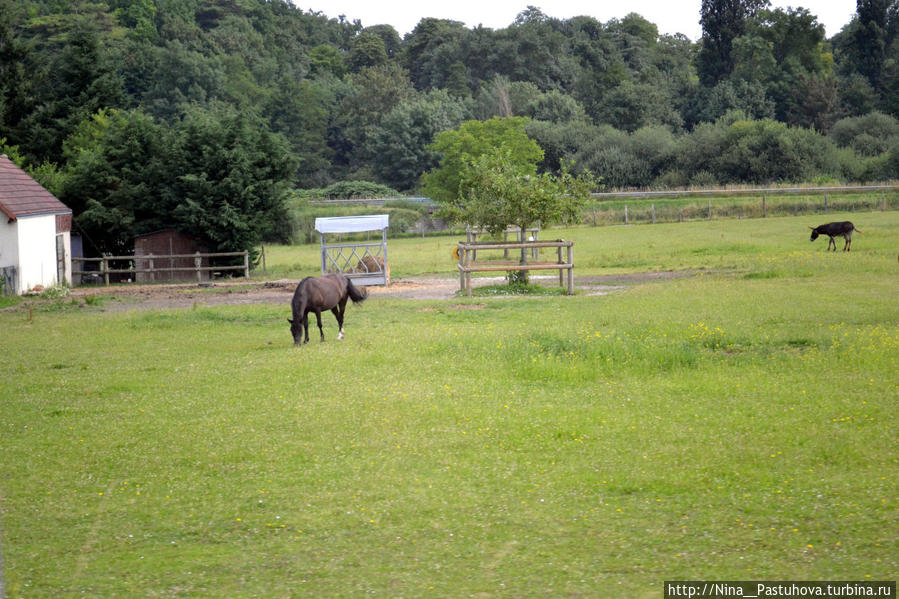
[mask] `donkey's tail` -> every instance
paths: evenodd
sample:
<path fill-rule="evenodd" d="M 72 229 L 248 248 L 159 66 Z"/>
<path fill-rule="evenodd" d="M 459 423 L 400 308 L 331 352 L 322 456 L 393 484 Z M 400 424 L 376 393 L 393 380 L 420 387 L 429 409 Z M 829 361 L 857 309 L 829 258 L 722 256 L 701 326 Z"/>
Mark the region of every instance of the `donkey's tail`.
<path fill-rule="evenodd" d="M 366 289 L 362 288 L 361 290 L 354 285 L 351 280 L 347 279 L 347 290 L 349 297 L 354 303 L 358 303 L 364 301 L 368 297 L 368 293 Z"/>

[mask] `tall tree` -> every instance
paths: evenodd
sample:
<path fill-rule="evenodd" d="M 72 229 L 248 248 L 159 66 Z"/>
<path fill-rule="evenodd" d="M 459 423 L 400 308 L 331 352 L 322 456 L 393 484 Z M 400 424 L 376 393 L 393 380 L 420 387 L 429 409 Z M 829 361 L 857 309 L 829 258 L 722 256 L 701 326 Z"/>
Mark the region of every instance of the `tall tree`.
<path fill-rule="evenodd" d="M 364 68 L 350 77 L 351 88 L 349 93 L 341 99 L 337 107 L 337 112 L 331 126 L 337 130 L 332 141 L 336 161 L 348 167 L 351 172 L 370 165 L 373 151 L 371 141 L 383 117 L 403 100 L 411 96 L 413 90 L 406 72 L 393 61 L 380 66 Z"/>
<path fill-rule="evenodd" d="M 286 222 L 284 201 L 288 182 L 294 173 L 295 165 L 287 144 L 280 135 L 272 134 L 260 118 L 230 108 L 213 106 L 209 109 L 192 109 L 177 128 L 178 144 L 168 155 L 176 161 L 168 168 L 178 174 L 172 194 L 180 200 L 172 215 L 177 227 L 203 239 L 211 251 L 232 251 L 251 250 L 265 238 L 283 238 L 286 232 L 280 227 Z"/>
<path fill-rule="evenodd" d="M 174 138 L 167 129 L 156 124 L 152 118 L 138 111 L 101 110 L 80 124 L 76 131 L 66 140 L 64 153 L 67 161 L 66 176 L 59 198 L 72 208 L 78 228 L 85 236 L 90 251 L 120 255 L 131 252 L 131 240 L 135 235 L 172 225 L 171 212 L 177 204 L 171 190 L 175 171 L 169 170 L 168 158 Z"/>
<path fill-rule="evenodd" d="M 372 32 L 363 31 L 353 41 L 349 57 L 348 63 L 351 69 L 356 72 L 366 67 L 376 67 L 384 64 L 388 61 L 388 56 L 384 41 L 380 36 Z"/>
<path fill-rule="evenodd" d="M 880 91 L 884 84 L 882 76 L 888 49 L 892 40 L 896 34 L 895 28 L 899 23 L 891 23 L 891 16 L 894 20 L 899 14 L 899 3 L 894 0 L 857 0 L 857 27 L 852 34 L 852 43 L 854 47 L 857 59 L 857 71 L 865 76 L 876 90 Z"/>
<path fill-rule="evenodd" d="M 704 85 L 712 86 L 732 72 L 734 63 L 731 54 L 733 41 L 745 32 L 748 19 L 754 16 L 756 12 L 770 4 L 769 0 L 701 0 L 700 21 L 703 31 L 700 50 L 697 59 L 697 70 L 701 81 Z"/>
<path fill-rule="evenodd" d="M 14 30 L 14 25 L 20 17 L 17 6 L 13 5 L 13 0 L 0 0 L 0 135 L 8 136 L 13 144 L 19 143 L 21 139 L 20 124 L 32 109 L 33 95 L 29 90 L 31 83 L 27 68 L 28 52 L 27 47 Z"/>
<path fill-rule="evenodd" d="M 296 186 L 303 188 L 322 187 L 330 182 L 329 174 L 333 151 L 328 145 L 328 135 L 329 115 L 333 112 L 336 101 L 333 91 L 327 86 L 327 79 L 317 80 L 304 79 L 299 81 L 286 76 L 281 78 L 279 85 L 264 107 L 264 115 L 270 124 L 272 131 L 283 135 L 289 142 L 293 153 L 297 160 L 297 169 L 293 179 Z"/>
<path fill-rule="evenodd" d="M 461 22 L 431 18 L 426 18 L 421 20 L 405 38 L 401 61 L 408 72 L 411 80 L 417 90 L 424 90 L 443 87 L 451 75 L 451 66 L 462 60 L 462 45 L 464 38 L 468 35 L 468 31 Z"/>
<path fill-rule="evenodd" d="M 839 103 L 839 94 L 838 83 L 835 77 L 831 76 L 822 78 L 800 75 L 799 81 L 793 90 L 793 101 L 791 109 L 788 115 L 788 119 L 791 124 L 812 128 L 825 135 L 842 115 Z"/>
<path fill-rule="evenodd" d="M 45 160 L 60 161 L 63 140 L 83 121 L 104 107 L 120 107 L 124 100 L 122 79 L 115 66 L 113 58 L 94 25 L 86 20 L 77 20 L 73 29 L 65 34 L 66 45 L 61 52 L 53 56 L 54 60 L 47 74 L 40 78 L 35 91 L 41 99 L 40 105 L 30 114 L 25 125 L 28 129 L 27 136 L 23 143 L 32 162 L 41 162 Z"/>
<path fill-rule="evenodd" d="M 397 189 L 408 190 L 416 186 L 422 173 L 436 166 L 440 156 L 428 147 L 439 132 L 457 128 L 465 116 L 465 106 L 442 89 L 402 102 L 383 118 L 374 136 L 374 168 L 381 180 Z"/>

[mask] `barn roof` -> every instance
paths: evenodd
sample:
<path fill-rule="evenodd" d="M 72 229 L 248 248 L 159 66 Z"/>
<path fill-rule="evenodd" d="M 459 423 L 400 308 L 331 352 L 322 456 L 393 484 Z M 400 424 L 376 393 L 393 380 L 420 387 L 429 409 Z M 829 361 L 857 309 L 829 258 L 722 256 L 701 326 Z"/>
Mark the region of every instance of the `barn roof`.
<path fill-rule="evenodd" d="M 12 221 L 20 217 L 47 214 L 63 214 L 73 212 L 48 191 L 17 166 L 5 155 L 0 155 L 0 211 Z"/>

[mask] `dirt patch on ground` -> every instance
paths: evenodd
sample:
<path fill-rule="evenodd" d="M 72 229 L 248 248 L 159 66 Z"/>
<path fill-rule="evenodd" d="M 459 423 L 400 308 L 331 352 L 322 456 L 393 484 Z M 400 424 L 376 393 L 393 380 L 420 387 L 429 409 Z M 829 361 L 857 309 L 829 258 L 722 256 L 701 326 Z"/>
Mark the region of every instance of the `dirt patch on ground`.
<path fill-rule="evenodd" d="M 272 281 L 247 283 L 230 281 L 200 284 L 192 283 L 160 285 L 128 285 L 79 287 L 71 291 L 71 298 L 82 303 L 91 303 L 91 296 L 115 297 L 117 301 L 102 301 L 102 310 L 111 312 L 138 309 L 165 309 L 204 306 L 252 304 L 288 304 L 299 281 L 293 278 Z M 368 287 L 369 296 L 424 300 L 450 300 L 458 297 L 459 280 L 439 278 L 394 279 L 388 287 L 374 286 Z M 618 292 L 628 286 L 655 281 L 694 276 L 694 271 L 657 272 L 575 277 L 576 289 L 585 294 L 595 296 Z M 503 282 L 504 277 L 480 277 L 472 280 L 475 287 Z M 541 284 L 552 285 L 554 276 L 536 276 L 531 279 Z M 465 308 L 472 309 L 472 304 L 464 304 Z"/>

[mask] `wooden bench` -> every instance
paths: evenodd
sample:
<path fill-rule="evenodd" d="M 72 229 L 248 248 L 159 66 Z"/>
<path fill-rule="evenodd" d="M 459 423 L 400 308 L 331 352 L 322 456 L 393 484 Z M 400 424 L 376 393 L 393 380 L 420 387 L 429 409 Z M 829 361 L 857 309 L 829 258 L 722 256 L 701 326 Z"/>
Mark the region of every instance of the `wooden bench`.
<path fill-rule="evenodd" d="M 460 272 L 460 288 L 468 296 L 472 295 L 471 272 L 479 272 L 502 271 L 506 272 L 540 270 L 559 270 L 559 286 L 565 286 L 565 275 L 567 271 L 567 294 L 574 294 L 573 277 L 573 242 L 561 240 L 554 241 L 538 241 L 519 243 L 495 242 L 458 242 L 456 250 L 458 257 L 458 268 Z M 503 250 L 507 256 L 509 250 L 527 251 L 529 249 L 540 249 L 544 248 L 557 248 L 557 261 L 537 261 L 524 263 L 512 261 L 487 261 L 479 262 L 475 260 L 476 252 L 486 250 Z M 566 250 L 563 258 L 563 249 Z"/>
<path fill-rule="evenodd" d="M 519 243 L 527 241 L 539 241 L 539 237 L 540 227 L 526 228 L 523 236 L 520 227 L 514 226 L 506 229 L 503 233 L 503 243 L 509 243 L 509 236 L 513 235 Z M 466 243 L 477 243 L 479 236 L 488 234 L 488 232 L 477 227 L 468 226 L 466 230 Z M 532 248 L 531 253 L 532 257 L 535 261 L 539 259 L 539 248 Z M 504 251 L 504 259 L 509 260 L 509 252 L 508 249 Z M 476 250 L 473 255 L 472 261 L 477 261 Z"/>

